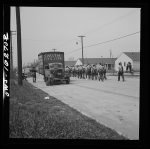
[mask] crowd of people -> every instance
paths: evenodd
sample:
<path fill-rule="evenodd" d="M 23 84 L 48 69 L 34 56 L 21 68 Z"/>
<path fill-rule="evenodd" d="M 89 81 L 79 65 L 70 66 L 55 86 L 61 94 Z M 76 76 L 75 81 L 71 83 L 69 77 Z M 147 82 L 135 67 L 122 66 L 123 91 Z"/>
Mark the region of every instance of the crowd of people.
<path fill-rule="evenodd" d="M 106 65 L 104 64 L 98 63 L 100 64 L 91 65 L 89 64 L 85 65 L 71 66 L 73 67 L 67 66 L 65 68 L 65 72 L 69 74 L 72 77 L 76 77 L 80 79 L 88 79 L 102 81 L 107 80 L 106 73 L 107 72 Z M 120 77 L 122 77 L 122 81 L 125 81 L 124 76 L 124 72 L 123 67 L 121 62 L 119 63 L 118 72 L 118 81 L 120 81 Z M 36 82 L 36 72 L 34 68 L 33 67 L 32 72 L 33 82 Z M 23 77 L 26 81 L 26 78 L 23 74 Z M 130 70 L 131 70 L 130 65 L 128 65 Z"/>
<path fill-rule="evenodd" d="M 87 64 L 87 65 L 71 66 L 73 67 L 66 66 L 65 68 L 65 72 L 70 73 L 68 74 L 72 77 L 76 77 L 80 79 L 88 79 L 102 81 L 107 80 L 106 73 L 107 72 L 106 65 L 104 64 L 98 63 L 100 64 L 93 65 Z M 118 70 L 117 74 L 118 72 L 118 81 L 120 81 L 120 77 L 122 77 L 122 81 L 125 81 L 124 76 L 124 72 L 123 67 L 121 61 L 119 64 Z"/>
<path fill-rule="evenodd" d="M 71 75 L 69 76 L 76 77 L 82 79 L 88 79 L 95 80 L 104 81 L 105 78 L 105 80 L 107 79 L 106 76 L 106 65 L 99 63 L 100 64 L 92 65 L 88 64 L 86 65 L 74 66 L 72 67 L 66 66 L 65 71 Z"/>

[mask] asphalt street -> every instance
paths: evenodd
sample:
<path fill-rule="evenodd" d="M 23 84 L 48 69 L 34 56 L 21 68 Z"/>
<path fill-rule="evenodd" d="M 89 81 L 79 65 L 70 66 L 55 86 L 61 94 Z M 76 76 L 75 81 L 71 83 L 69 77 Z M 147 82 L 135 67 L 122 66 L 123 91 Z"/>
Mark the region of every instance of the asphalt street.
<path fill-rule="evenodd" d="M 103 82 L 99 82 L 98 80 L 94 80 L 80 79 L 71 77 L 70 84 L 59 84 L 51 86 L 47 86 L 43 80 L 43 76 L 38 74 L 37 75 L 37 80 L 34 84 L 31 77 L 27 79 L 31 84 L 47 93 L 51 96 L 53 96 L 72 107 L 79 111 L 83 114 L 88 116 L 94 119 L 100 123 L 111 128 L 115 130 L 119 133 L 133 140 L 139 140 L 139 89 L 140 91 L 139 84 L 139 77 L 126 77 L 124 82 L 120 81 L 119 83 L 117 80 L 117 76 L 108 76 L 108 79 Z M 42 100 L 48 100 L 47 98 Z"/>

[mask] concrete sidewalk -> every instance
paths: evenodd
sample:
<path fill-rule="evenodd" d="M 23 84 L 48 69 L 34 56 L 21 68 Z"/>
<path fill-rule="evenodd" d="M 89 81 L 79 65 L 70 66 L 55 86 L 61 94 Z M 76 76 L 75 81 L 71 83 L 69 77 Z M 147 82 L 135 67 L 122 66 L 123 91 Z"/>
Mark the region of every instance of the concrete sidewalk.
<path fill-rule="evenodd" d="M 125 74 L 123 75 L 129 77 L 127 76 L 131 77 L 129 76 L 134 77 L 140 77 L 140 73 L 138 72 L 136 72 L 132 74 L 130 73 L 123 73 Z M 116 73 L 106 73 L 106 76 L 115 76 L 119 75 L 115 72 Z"/>

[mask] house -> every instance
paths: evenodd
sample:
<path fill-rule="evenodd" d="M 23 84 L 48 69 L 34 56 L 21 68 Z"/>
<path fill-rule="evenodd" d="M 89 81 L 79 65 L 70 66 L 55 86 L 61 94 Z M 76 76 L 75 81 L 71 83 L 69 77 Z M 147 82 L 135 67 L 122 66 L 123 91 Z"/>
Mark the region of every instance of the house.
<path fill-rule="evenodd" d="M 90 64 L 92 65 L 100 63 L 105 64 L 106 64 L 106 66 L 107 70 L 111 70 L 110 71 L 114 70 L 114 69 L 116 58 L 84 58 L 84 63 L 85 65 Z M 76 61 L 75 65 L 82 65 L 82 58 L 80 58 Z"/>
<path fill-rule="evenodd" d="M 130 62 L 132 66 L 132 69 L 135 71 L 139 72 L 140 70 L 140 52 L 125 52 L 121 53 L 121 55 L 116 59 L 115 64 L 115 70 L 118 71 L 118 66 L 120 61 L 121 62 L 123 66 L 123 67 L 125 71 L 127 67 L 127 63 Z"/>
<path fill-rule="evenodd" d="M 74 66 L 76 62 L 77 61 L 65 61 L 65 66 Z"/>

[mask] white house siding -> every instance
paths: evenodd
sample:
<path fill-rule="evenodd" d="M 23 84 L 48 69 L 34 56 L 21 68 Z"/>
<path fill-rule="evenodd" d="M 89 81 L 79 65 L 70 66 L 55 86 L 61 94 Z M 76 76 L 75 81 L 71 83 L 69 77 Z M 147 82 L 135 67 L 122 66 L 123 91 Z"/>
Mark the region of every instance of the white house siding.
<path fill-rule="evenodd" d="M 115 70 L 118 71 L 119 62 L 121 62 L 124 70 L 126 70 L 127 63 L 130 62 L 133 67 L 133 60 L 123 53 L 117 58 L 117 60 L 115 62 Z M 125 62 L 125 66 L 124 64 Z"/>
<path fill-rule="evenodd" d="M 82 62 L 78 59 L 76 63 L 74 64 L 77 65 L 82 65 Z"/>
<path fill-rule="evenodd" d="M 138 61 L 134 61 L 133 64 L 133 70 L 139 72 L 140 70 L 140 62 Z"/>

